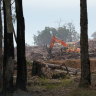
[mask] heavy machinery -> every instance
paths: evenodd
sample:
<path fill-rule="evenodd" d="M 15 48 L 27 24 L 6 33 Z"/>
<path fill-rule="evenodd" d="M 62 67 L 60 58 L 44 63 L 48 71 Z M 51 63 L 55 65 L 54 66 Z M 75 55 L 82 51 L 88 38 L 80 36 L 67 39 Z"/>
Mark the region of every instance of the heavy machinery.
<path fill-rule="evenodd" d="M 80 48 L 76 48 L 75 44 L 77 43 L 75 42 L 68 43 L 70 42 L 67 43 L 62 40 L 58 39 L 57 37 L 53 36 L 50 43 L 48 53 L 51 54 L 52 54 L 51 50 L 52 52 L 52 48 L 53 48 L 55 43 L 59 43 L 59 44 L 63 45 L 66 52 L 75 52 L 80 53 Z"/>
<path fill-rule="evenodd" d="M 65 51 L 69 52 L 80 53 L 80 48 L 76 46 L 78 42 L 66 42 L 68 46 L 68 49 Z"/>
<path fill-rule="evenodd" d="M 53 48 L 56 41 L 56 43 L 59 43 L 65 47 L 69 47 L 67 46 L 69 45 L 62 40 L 59 40 L 57 37 L 53 36 L 51 40 L 49 48 Z"/>

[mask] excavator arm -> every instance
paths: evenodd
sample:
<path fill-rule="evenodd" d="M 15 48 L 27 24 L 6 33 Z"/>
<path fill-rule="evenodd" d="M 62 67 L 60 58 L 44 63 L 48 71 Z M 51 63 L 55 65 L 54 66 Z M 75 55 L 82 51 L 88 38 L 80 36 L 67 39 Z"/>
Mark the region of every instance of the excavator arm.
<path fill-rule="evenodd" d="M 69 46 L 64 42 L 65 41 L 60 40 L 54 36 L 53 36 L 51 40 L 49 48 L 53 48 L 54 46 L 55 41 L 56 42 L 59 43 L 65 47 Z"/>
<path fill-rule="evenodd" d="M 53 36 L 51 40 L 49 48 L 47 50 L 49 54 L 48 57 L 51 58 L 52 58 L 52 49 L 54 46 L 55 42 L 59 43 L 65 47 L 69 46 L 63 41 L 58 39 L 57 37 Z"/>
<path fill-rule="evenodd" d="M 75 52 L 80 53 L 80 48 L 74 48 L 76 49 L 72 48 L 69 48 L 69 45 L 70 44 L 68 44 L 54 36 L 53 36 L 51 40 L 50 45 L 48 49 L 49 56 L 51 59 L 52 55 L 52 49 L 54 46 L 55 42 L 56 42 L 62 45 L 66 48 L 68 48 L 66 51 L 67 52 Z"/>

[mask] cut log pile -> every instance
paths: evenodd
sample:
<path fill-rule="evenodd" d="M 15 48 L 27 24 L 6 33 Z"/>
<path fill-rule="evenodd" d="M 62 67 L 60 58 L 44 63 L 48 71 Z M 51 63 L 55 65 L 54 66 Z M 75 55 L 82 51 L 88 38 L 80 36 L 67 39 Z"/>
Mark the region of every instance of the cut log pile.
<path fill-rule="evenodd" d="M 60 64 L 62 65 L 58 64 L 60 65 L 56 64 L 51 64 L 43 62 L 35 61 L 33 61 L 32 68 L 32 76 L 37 76 L 49 78 L 55 78 L 53 79 L 59 78 L 63 78 L 67 75 L 75 75 L 80 74 L 80 69 L 71 68 L 66 66 L 65 64 Z"/>

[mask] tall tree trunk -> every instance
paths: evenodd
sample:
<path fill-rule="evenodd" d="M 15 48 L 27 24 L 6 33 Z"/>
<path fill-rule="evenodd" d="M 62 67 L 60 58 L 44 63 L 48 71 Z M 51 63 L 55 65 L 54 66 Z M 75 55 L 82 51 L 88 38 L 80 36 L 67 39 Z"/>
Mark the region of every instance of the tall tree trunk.
<path fill-rule="evenodd" d="M 26 65 L 25 50 L 25 24 L 23 15 L 22 0 L 16 0 L 16 10 L 17 24 L 17 77 L 16 84 L 17 88 L 24 90 L 26 90 L 27 78 L 27 70 Z"/>
<path fill-rule="evenodd" d="M 1 0 L 0 1 L 0 93 L 2 90 L 3 76 L 2 78 L 3 75 L 3 73 L 2 70 L 3 72 L 2 68 L 3 70 L 2 59 L 2 20 L 1 7 Z"/>
<path fill-rule="evenodd" d="M 4 15 L 4 51 L 3 66 L 3 92 L 4 94 L 2 95 L 6 96 L 6 92 L 8 91 L 12 91 L 13 89 L 13 70 L 14 66 L 13 68 L 14 64 L 14 51 L 13 36 L 13 26 L 11 12 L 11 0 L 3 0 Z"/>
<path fill-rule="evenodd" d="M 81 78 L 79 86 L 82 87 L 88 87 L 91 83 L 91 76 L 90 67 L 90 63 L 88 51 L 88 25 L 87 10 L 87 1 L 85 0 L 80 0 L 80 5 L 81 11 L 80 9 L 81 15 L 80 23 L 81 27 L 81 36 L 80 40 L 81 50 Z"/>

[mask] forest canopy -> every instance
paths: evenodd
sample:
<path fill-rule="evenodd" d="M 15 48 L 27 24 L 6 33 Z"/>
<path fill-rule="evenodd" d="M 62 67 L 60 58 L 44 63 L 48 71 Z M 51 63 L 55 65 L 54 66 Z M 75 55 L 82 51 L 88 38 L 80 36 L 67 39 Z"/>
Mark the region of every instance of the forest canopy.
<path fill-rule="evenodd" d="M 45 27 L 45 29 L 41 31 L 40 32 L 39 30 L 37 35 L 34 35 L 34 44 L 37 45 L 42 45 L 49 44 L 52 37 L 53 36 L 55 36 L 62 40 L 66 42 L 71 42 L 78 41 L 80 37 L 78 32 L 75 30 L 75 25 L 74 27 L 73 23 L 67 23 L 67 24 L 61 27 L 56 28 L 50 27 Z"/>

